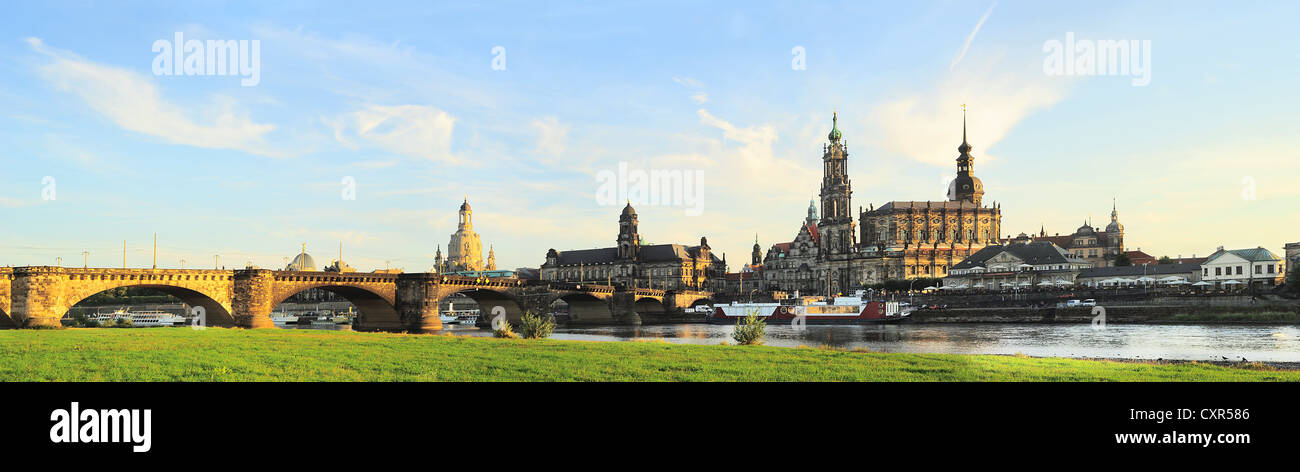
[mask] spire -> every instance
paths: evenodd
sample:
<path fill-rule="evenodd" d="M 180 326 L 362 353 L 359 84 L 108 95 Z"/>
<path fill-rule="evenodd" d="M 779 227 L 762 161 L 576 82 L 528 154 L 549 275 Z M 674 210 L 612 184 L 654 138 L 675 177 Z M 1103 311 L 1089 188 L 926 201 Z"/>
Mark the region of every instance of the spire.
<path fill-rule="evenodd" d="M 831 131 L 828 135 L 828 140 L 832 142 L 832 143 L 837 142 L 842 138 L 842 134 L 837 125 L 837 111 L 833 111 L 833 126 Z"/>
<path fill-rule="evenodd" d="M 966 111 L 966 105 L 962 103 L 963 119 L 963 140 L 961 144 L 958 149 L 963 155 L 968 154 L 972 147 L 968 144 L 967 139 Z"/>

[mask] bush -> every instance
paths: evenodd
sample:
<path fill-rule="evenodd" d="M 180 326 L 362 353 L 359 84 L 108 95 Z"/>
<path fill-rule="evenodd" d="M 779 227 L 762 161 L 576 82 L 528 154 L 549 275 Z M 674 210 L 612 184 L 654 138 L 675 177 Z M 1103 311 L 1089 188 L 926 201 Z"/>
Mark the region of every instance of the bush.
<path fill-rule="evenodd" d="M 532 314 L 532 312 L 526 312 L 521 321 L 521 333 L 523 338 L 530 339 L 548 338 L 553 332 L 556 326 L 555 319 L 551 316 L 540 316 Z"/>
<path fill-rule="evenodd" d="M 131 319 L 127 318 L 118 318 L 114 324 L 114 327 L 121 328 L 129 328 L 133 327 L 133 323 Z"/>
<path fill-rule="evenodd" d="M 72 326 L 77 327 L 82 327 L 86 326 L 89 321 L 88 317 L 83 313 L 77 313 L 72 316 Z"/>
<path fill-rule="evenodd" d="M 513 328 L 508 321 L 502 321 L 501 326 L 493 328 L 493 336 L 499 338 L 518 339 L 519 335 L 513 331 Z"/>
<path fill-rule="evenodd" d="M 765 336 L 765 330 L 766 324 L 764 320 L 759 318 L 757 310 L 753 310 L 748 313 L 746 317 L 737 321 L 732 337 L 738 344 L 745 345 L 761 345 Z"/>

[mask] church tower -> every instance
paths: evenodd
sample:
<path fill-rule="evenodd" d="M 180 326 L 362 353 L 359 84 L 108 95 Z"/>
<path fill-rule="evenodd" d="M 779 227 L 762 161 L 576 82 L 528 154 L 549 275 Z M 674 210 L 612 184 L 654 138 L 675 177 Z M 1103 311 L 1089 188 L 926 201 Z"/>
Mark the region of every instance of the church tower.
<path fill-rule="evenodd" d="M 1112 255 L 1117 255 L 1125 251 L 1123 242 L 1124 236 L 1124 226 L 1118 221 L 1117 204 L 1113 199 L 1111 221 L 1106 228 L 1107 242 L 1107 252 Z"/>
<path fill-rule="evenodd" d="M 481 243 L 479 235 L 473 231 L 472 220 L 472 210 L 466 199 L 459 208 L 459 219 L 457 231 L 451 235 L 446 263 L 448 271 L 475 271 L 483 269 L 483 259 L 481 251 Z"/>
<path fill-rule="evenodd" d="M 494 252 L 494 247 L 490 246 L 489 254 L 487 260 L 485 270 L 492 271 L 497 270 Z"/>
<path fill-rule="evenodd" d="M 815 200 L 810 200 L 809 208 L 808 208 L 806 220 L 806 224 L 813 226 L 818 225 L 819 219 L 816 205 Z"/>
<path fill-rule="evenodd" d="M 833 115 L 833 126 L 828 136 L 829 145 L 825 146 L 823 155 L 824 175 L 820 193 L 821 203 L 821 218 L 818 224 L 818 229 L 823 248 L 827 252 L 833 254 L 849 252 L 849 248 L 854 244 L 853 223 L 850 211 L 851 193 L 851 185 L 847 172 L 847 162 L 848 154 L 838 126 L 837 113 Z"/>
<path fill-rule="evenodd" d="M 978 207 L 981 203 L 984 192 L 981 180 L 973 175 L 973 158 L 970 153 L 972 146 L 967 143 L 965 105 L 963 105 L 963 143 L 958 147 L 959 155 L 957 162 L 958 173 L 950 186 L 948 197 L 950 201 L 965 201 L 973 203 Z"/>
<path fill-rule="evenodd" d="M 757 233 L 755 237 L 755 242 L 752 249 L 752 265 L 758 265 L 762 263 L 762 257 L 761 246 L 759 245 Z"/>
<path fill-rule="evenodd" d="M 618 256 L 619 259 L 628 260 L 636 259 L 639 252 L 640 240 L 637 228 L 638 221 L 636 212 L 631 206 L 629 201 L 621 213 L 619 220 L 619 232 L 617 240 Z"/>

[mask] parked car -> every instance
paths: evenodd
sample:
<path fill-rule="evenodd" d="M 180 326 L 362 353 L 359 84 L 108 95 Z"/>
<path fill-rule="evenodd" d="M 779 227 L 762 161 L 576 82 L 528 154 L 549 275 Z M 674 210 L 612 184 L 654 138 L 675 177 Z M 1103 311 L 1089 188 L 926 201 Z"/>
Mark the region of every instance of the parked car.
<path fill-rule="evenodd" d="M 1083 306 L 1082 301 L 1077 299 L 1072 299 L 1074 300 L 1069 300 L 1067 301 L 1065 306 L 1068 307 L 1076 307 Z"/>
<path fill-rule="evenodd" d="M 1094 299 L 1084 299 L 1080 304 L 1080 306 L 1093 307 L 1097 306 L 1096 300 Z"/>

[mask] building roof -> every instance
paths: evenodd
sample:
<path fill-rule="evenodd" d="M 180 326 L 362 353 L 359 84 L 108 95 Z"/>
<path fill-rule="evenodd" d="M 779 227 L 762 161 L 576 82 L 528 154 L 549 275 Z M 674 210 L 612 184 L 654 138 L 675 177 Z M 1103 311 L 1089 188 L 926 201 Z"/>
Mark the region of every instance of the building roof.
<path fill-rule="evenodd" d="M 1158 264 L 1158 259 L 1142 251 L 1125 251 L 1124 253 L 1134 265 L 1154 264 Z"/>
<path fill-rule="evenodd" d="M 867 213 L 897 210 L 915 210 L 938 209 L 947 209 L 951 210 L 960 209 L 975 209 L 979 208 L 992 210 L 992 207 L 981 207 L 969 201 L 961 200 L 963 201 L 890 201 Z"/>
<path fill-rule="evenodd" d="M 1084 262 L 1056 245 L 1045 241 L 1037 241 L 1027 244 L 1016 243 L 1005 245 L 991 245 L 983 248 L 952 267 L 953 271 L 978 267 L 983 267 L 988 260 L 1001 253 L 1008 252 L 1030 265 L 1080 263 Z"/>
<path fill-rule="evenodd" d="M 1150 265 L 1142 265 L 1111 267 L 1091 268 L 1081 270 L 1078 275 L 1079 278 L 1085 278 L 1127 276 L 1146 276 L 1178 274 L 1199 272 L 1201 268 L 1199 264 L 1154 264 Z"/>
<path fill-rule="evenodd" d="M 1258 248 L 1242 249 L 1225 250 L 1221 248 L 1206 258 L 1206 262 L 1211 262 L 1226 254 L 1232 254 L 1249 262 L 1268 262 L 1282 260 L 1265 248 L 1259 247 Z"/>
<path fill-rule="evenodd" d="M 617 259 L 618 252 L 616 247 L 605 248 L 570 250 L 562 251 L 558 252 L 558 264 L 562 265 L 595 264 L 608 263 Z"/>

